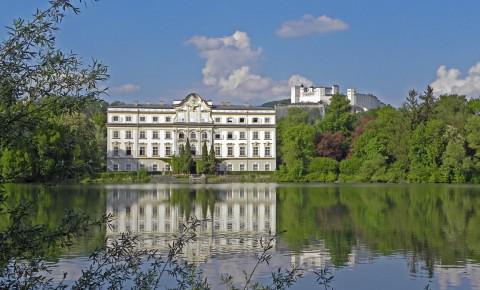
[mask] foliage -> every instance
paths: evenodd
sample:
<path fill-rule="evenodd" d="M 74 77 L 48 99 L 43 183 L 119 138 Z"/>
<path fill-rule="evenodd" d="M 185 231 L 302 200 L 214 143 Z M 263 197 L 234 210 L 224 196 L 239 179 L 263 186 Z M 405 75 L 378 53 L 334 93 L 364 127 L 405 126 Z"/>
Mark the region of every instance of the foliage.
<path fill-rule="evenodd" d="M 330 103 L 327 107 L 326 112 L 324 117 L 319 124 L 320 132 L 350 132 L 353 128 L 355 118 L 352 113 L 352 109 L 349 101 L 346 96 L 342 95 L 334 95 L 331 99 Z"/>
<path fill-rule="evenodd" d="M 316 167 L 314 171 L 306 169 L 314 156 L 335 158 L 339 163 L 338 181 L 373 182 L 432 182 L 457 183 L 480 182 L 480 137 L 479 99 L 467 100 L 465 96 L 451 95 L 435 96 L 432 88 L 428 87 L 420 96 L 415 90 L 410 91 L 403 106 L 398 109 L 388 106 L 357 115 L 351 112 L 347 99 L 342 96 L 334 96 L 324 118 L 315 125 L 310 124 L 302 112 L 294 111 L 279 123 L 279 146 L 280 180 L 307 180 L 313 176 L 320 176 L 322 168 Z M 313 144 L 317 151 L 312 154 L 309 144 L 305 144 L 313 135 L 317 136 Z M 304 135 L 296 137 L 294 132 Z"/>
<path fill-rule="evenodd" d="M 329 182 L 335 182 L 338 177 L 338 170 L 339 166 L 337 161 L 335 159 L 324 157 L 314 157 L 310 162 L 308 172 L 310 173 L 306 176 L 306 180 L 310 181 Z"/>
<path fill-rule="evenodd" d="M 320 139 L 316 147 L 316 152 L 318 156 L 327 157 L 337 160 L 341 160 L 345 157 L 348 146 L 346 146 L 345 142 L 345 138 L 342 132 L 338 132 L 334 133 L 327 132 L 320 135 Z"/>
<path fill-rule="evenodd" d="M 16 19 L 10 27 L 8 37 L 0 46 L 0 180 L 35 180 L 75 178 L 101 169 L 104 165 L 104 120 L 101 116 L 102 112 L 101 103 L 96 99 L 105 91 L 98 83 L 107 79 L 106 67 L 95 61 L 88 65 L 84 65 L 79 57 L 72 52 L 66 54 L 57 48 L 55 34 L 60 23 L 68 12 L 79 13 L 79 8 L 73 5 L 76 1 L 52 0 L 47 10 L 38 10 L 30 21 Z"/>

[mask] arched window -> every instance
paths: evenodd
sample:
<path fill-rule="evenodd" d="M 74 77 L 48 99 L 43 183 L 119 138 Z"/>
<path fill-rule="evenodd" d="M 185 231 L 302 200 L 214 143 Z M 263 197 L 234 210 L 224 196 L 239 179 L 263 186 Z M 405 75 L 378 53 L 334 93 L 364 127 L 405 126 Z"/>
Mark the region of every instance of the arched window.
<path fill-rule="evenodd" d="M 190 135 L 190 139 L 196 139 L 196 133 L 195 132 L 191 132 Z"/>
<path fill-rule="evenodd" d="M 185 139 L 185 134 L 182 132 L 180 132 L 178 136 L 179 139 Z"/>
<path fill-rule="evenodd" d="M 202 132 L 202 139 L 208 139 L 208 135 L 207 132 Z"/>

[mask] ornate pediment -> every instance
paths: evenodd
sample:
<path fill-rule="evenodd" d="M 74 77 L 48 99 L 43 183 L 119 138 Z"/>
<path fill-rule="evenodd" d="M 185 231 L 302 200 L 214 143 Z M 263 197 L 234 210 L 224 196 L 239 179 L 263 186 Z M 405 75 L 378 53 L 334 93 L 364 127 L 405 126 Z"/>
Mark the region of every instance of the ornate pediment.
<path fill-rule="evenodd" d="M 177 110 L 192 111 L 196 111 L 199 107 L 201 111 L 211 111 L 211 106 L 199 95 L 195 93 L 193 93 L 188 95 L 176 106 Z"/>
<path fill-rule="evenodd" d="M 185 99 L 175 105 L 176 115 L 174 121 L 177 122 L 204 123 L 208 123 L 213 121 L 211 117 L 211 103 L 206 101 L 197 94 L 193 93 L 185 97 Z"/>

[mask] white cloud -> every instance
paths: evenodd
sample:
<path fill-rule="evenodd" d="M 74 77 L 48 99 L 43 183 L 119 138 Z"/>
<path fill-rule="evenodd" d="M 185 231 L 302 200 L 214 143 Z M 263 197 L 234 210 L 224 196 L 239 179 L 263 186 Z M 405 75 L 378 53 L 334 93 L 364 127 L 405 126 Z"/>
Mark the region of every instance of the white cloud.
<path fill-rule="evenodd" d="M 431 85 L 437 94 L 454 94 L 465 95 L 469 97 L 476 97 L 480 96 L 480 62 L 479 62 L 473 66 L 469 69 L 468 74 L 463 78 L 459 69 L 453 68 L 448 69 L 445 65 L 440 66 L 437 70 L 437 78 Z"/>
<path fill-rule="evenodd" d="M 252 66 L 256 64 L 262 52 L 261 48 L 252 48 L 248 34 L 246 32 L 236 31 L 232 35 L 223 37 L 212 38 L 204 36 L 196 36 L 186 41 L 198 50 L 200 56 L 206 60 L 205 64 L 202 70 L 203 78 L 203 85 L 216 91 L 219 96 L 232 98 L 235 101 L 249 101 L 253 100 L 257 101 L 288 96 L 289 92 L 289 85 L 293 82 L 301 81 L 305 83 L 312 83 L 304 77 L 296 75 L 285 81 L 276 81 L 264 76 L 252 72 Z"/>
<path fill-rule="evenodd" d="M 340 31 L 345 30 L 349 28 L 348 24 L 343 21 L 339 19 L 335 19 L 328 16 L 324 15 L 317 17 L 307 14 L 302 17 L 298 20 L 285 21 L 277 31 L 277 35 L 287 38 L 290 37 L 299 37 L 311 34 L 323 34 L 336 31 Z"/>
<path fill-rule="evenodd" d="M 122 94 L 127 94 L 134 93 L 140 91 L 140 86 L 135 84 L 129 83 L 125 84 L 124 84 L 112 87 L 108 89 L 109 93 Z"/>

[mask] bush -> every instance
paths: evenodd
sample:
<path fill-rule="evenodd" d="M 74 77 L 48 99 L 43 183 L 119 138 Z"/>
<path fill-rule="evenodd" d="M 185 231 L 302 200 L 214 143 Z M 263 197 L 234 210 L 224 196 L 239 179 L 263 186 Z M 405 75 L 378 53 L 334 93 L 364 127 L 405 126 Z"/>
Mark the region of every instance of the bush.
<path fill-rule="evenodd" d="M 338 162 L 334 159 L 326 157 L 316 157 L 311 160 L 308 169 L 308 173 L 305 180 L 311 181 L 330 182 L 335 182 L 338 177 Z"/>

